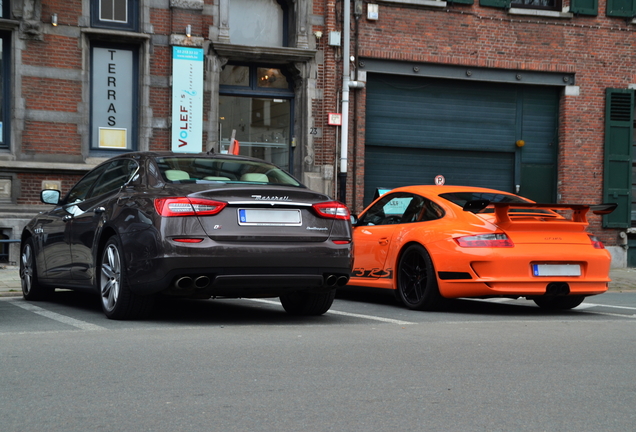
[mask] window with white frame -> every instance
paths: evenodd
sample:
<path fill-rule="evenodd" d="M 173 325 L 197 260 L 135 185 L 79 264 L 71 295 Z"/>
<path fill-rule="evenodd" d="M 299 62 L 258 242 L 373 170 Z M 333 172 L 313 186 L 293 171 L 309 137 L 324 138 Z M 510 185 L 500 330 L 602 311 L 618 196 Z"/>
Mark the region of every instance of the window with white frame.
<path fill-rule="evenodd" d="M 92 0 L 91 7 L 91 24 L 93 27 L 108 28 L 134 31 L 138 31 L 138 18 L 139 0 Z"/>

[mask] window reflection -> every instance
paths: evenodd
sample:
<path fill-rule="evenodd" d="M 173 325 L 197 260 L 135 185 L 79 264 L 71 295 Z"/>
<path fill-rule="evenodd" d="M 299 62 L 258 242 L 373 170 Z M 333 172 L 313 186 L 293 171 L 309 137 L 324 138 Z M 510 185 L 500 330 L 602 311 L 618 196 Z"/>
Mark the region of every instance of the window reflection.
<path fill-rule="evenodd" d="M 287 80 L 279 69 L 269 68 L 257 68 L 257 87 L 274 88 L 285 89 L 289 87 Z"/>
<path fill-rule="evenodd" d="M 264 159 L 274 163 L 287 170 L 289 163 L 290 123 L 291 102 L 285 99 L 230 96 L 220 96 L 219 110 L 220 118 L 219 124 L 221 141 L 221 152 L 228 152 L 232 132 L 235 131 L 235 138 L 240 144 L 240 154 Z"/>

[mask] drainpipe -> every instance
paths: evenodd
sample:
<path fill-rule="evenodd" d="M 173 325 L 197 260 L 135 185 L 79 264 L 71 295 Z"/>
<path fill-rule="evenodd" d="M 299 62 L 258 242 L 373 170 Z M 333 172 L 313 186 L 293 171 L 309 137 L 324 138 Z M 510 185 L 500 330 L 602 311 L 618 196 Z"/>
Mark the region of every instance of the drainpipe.
<path fill-rule="evenodd" d="M 342 102 L 341 150 L 340 165 L 340 171 L 338 176 L 340 189 L 338 199 L 346 205 L 347 168 L 348 162 L 348 140 L 349 92 L 350 70 L 350 0 L 344 0 L 343 29 L 344 42 L 343 53 L 343 79 Z"/>

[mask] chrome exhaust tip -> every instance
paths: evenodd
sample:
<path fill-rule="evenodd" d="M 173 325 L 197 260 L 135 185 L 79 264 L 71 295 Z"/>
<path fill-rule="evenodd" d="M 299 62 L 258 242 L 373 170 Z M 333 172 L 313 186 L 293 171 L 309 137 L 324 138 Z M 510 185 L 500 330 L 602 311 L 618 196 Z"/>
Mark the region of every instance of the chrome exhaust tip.
<path fill-rule="evenodd" d="M 337 280 L 336 285 L 340 287 L 345 286 L 347 283 L 349 279 L 349 277 L 347 276 L 341 276 L 337 278 Z"/>
<path fill-rule="evenodd" d="M 186 289 L 191 287 L 193 283 L 193 279 L 191 277 L 185 276 L 176 280 L 175 285 L 177 289 Z"/>
<path fill-rule="evenodd" d="M 210 278 L 207 276 L 199 276 L 194 280 L 194 284 L 196 288 L 201 289 L 207 287 L 210 283 Z"/>

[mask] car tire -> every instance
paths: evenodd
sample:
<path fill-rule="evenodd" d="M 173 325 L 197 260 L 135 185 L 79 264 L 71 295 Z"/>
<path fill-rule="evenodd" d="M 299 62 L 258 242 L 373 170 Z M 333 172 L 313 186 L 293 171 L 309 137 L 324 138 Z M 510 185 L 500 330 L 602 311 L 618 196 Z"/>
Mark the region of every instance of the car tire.
<path fill-rule="evenodd" d="M 581 295 L 570 295 L 568 296 L 557 297 L 553 296 L 535 297 L 534 296 L 533 300 L 537 305 L 543 309 L 552 310 L 565 310 L 572 309 L 580 305 L 584 301 L 585 296 Z"/>
<path fill-rule="evenodd" d="M 142 296 L 134 294 L 126 284 L 125 269 L 122 250 L 119 240 L 116 236 L 112 236 L 106 243 L 101 254 L 96 282 L 100 295 L 103 313 L 110 319 L 123 320 L 144 318 L 148 316 L 152 308 L 154 301 L 154 296 Z"/>
<path fill-rule="evenodd" d="M 44 286 L 39 282 L 37 271 L 37 266 L 35 254 L 34 242 L 32 238 L 28 238 L 23 244 L 20 262 L 20 274 L 22 291 L 24 299 L 31 301 L 44 300 L 50 297 L 55 289 Z"/>
<path fill-rule="evenodd" d="M 438 309 L 441 305 L 443 298 L 440 293 L 432 261 L 426 249 L 417 243 L 406 248 L 400 257 L 398 266 L 397 279 L 397 295 L 400 300 L 407 308 L 415 310 L 433 310 Z"/>
<path fill-rule="evenodd" d="M 312 316 L 322 315 L 328 311 L 333 303 L 336 290 L 331 290 L 327 292 L 309 292 L 303 291 L 293 292 L 280 296 L 281 303 L 286 312 L 293 315 Z"/>

